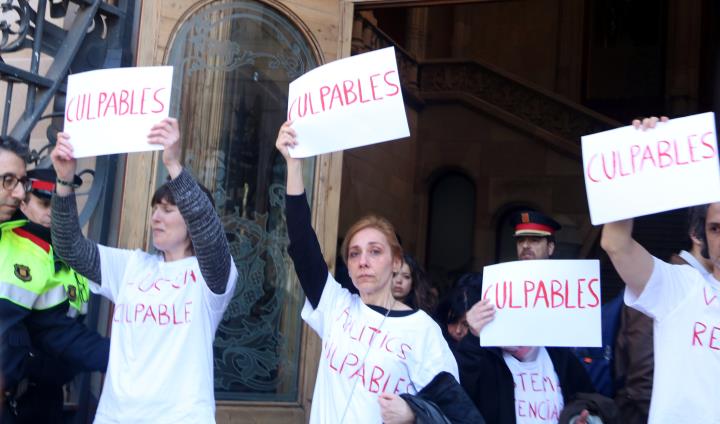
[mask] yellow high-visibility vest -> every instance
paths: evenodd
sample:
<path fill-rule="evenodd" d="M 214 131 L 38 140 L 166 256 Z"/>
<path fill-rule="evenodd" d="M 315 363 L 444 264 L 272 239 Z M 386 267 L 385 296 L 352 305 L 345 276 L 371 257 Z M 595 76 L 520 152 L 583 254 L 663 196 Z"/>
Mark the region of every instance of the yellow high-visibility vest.
<path fill-rule="evenodd" d="M 44 310 L 58 305 L 68 299 L 73 307 L 80 310 L 89 297 L 88 283 L 86 278 L 78 274 L 64 263 L 60 263 L 57 270 L 52 247 L 42 242 L 18 234 L 18 230 L 27 223 L 26 219 L 0 223 L 0 299 L 6 299 L 17 305 L 30 310 Z"/>

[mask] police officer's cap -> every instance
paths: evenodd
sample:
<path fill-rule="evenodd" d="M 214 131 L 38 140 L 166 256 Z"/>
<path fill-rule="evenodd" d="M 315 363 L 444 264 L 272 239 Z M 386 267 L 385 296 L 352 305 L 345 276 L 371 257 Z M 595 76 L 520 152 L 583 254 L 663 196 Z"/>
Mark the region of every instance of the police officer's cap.
<path fill-rule="evenodd" d="M 27 172 L 27 177 L 31 182 L 31 189 L 29 192 L 39 197 L 49 199 L 54 191 L 57 177 L 55 170 L 52 168 L 35 168 Z M 75 175 L 73 179 L 73 184 L 77 187 L 82 184 L 82 180 L 79 176 Z"/>
<path fill-rule="evenodd" d="M 514 237 L 531 236 L 549 237 L 561 228 L 560 224 L 551 218 L 539 212 L 533 211 L 524 211 L 519 213 L 514 217 L 513 222 L 515 230 Z"/>

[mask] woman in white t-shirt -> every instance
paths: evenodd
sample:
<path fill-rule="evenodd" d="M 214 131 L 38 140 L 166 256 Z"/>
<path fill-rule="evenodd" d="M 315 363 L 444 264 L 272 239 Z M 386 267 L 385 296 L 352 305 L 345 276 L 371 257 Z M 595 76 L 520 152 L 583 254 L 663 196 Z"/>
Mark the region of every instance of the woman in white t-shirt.
<path fill-rule="evenodd" d="M 216 329 L 231 298 L 237 276 L 225 234 L 210 197 L 181 165 L 178 123 L 169 117 L 153 127 L 148 137 L 149 143 L 163 146 L 162 160 L 172 179 L 157 190 L 152 200 L 151 225 L 153 244 L 159 253 L 153 254 L 138 250 L 117 249 L 99 245 L 83 237 L 78 222 L 76 202 L 71 181 L 76 167 L 68 134 L 61 134 L 51 155 L 58 179 L 52 202 L 52 237 L 56 253 L 81 274 L 93 282 L 91 289 L 114 302 L 113 325 L 108 369 L 95 419 L 95 423 L 213 423 L 215 419 L 212 343 Z"/>
<path fill-rule="evenodd" d="M 310 222 L 310 212 L 304 190 L 301 160 L 290 157 L 289 149 L 297 145 L 294 131 L 288 121 L 280 129 L 276 146 L 287 161 L 287 185 L 286 212 L 290 242 L 289 252 L 307 299 L 301 316 L 322 338 L 323 346 L 315 387 L 310 423 L 414 423 L 415 416 L 408 404 L 400 395 L 418 393 L 441 372 L 448 372 L 457 380 L 457 365 L 436 323 L 423 310 L 414 310 L 393 297 L 391 289 L 393 274 L 399 271 L 402 264 L 402 250 L 392 226 L 386 219 L 372 215 L 362 218 L 348 229 L 341 251 L 353 283 L 360 294 L 352 294 L 341 286 L 329 273 Z"/>

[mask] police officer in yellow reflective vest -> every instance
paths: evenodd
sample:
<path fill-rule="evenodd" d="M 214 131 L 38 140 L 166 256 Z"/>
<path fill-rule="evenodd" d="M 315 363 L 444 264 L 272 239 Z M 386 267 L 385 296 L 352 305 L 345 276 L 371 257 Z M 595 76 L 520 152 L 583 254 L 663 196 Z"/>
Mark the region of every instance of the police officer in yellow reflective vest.
<path fill-rule="evenodd" d="M 55 177 L 53 171 L 31 171 L 32 180 L 26 176 L 21 147 L 12 141 L 4 140 L 0 146 L 0 175 L 2 179 L 0 194 L 0 359 L 2 375 L 2 423 L 61 422 L 62 404 L 62 384 L 70 379 L 78 371 L 105 371 L 109 352 L 109 340 L 99 335 L 68 315 L 69 304 L 80 309 L 88 294 L 87 282 L 55 257 L 50 241 L 49 222 L 44 220 L 42 212 L 43 206 L 50 209 L 45 197 L 54 190 Z M 31 217 L 31 221 L 17 209 L 22 204 L 23 210 Z M 70 293 L 73 298 L 69 299 L 66 293 Z"/>

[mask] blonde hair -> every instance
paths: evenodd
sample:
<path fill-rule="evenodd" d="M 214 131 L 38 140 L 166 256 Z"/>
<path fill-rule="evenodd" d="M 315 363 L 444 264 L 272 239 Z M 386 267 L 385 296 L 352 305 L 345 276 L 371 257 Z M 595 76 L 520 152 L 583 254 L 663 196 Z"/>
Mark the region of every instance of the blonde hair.
<path fill-rule="evenodd" d="M 403 260 L 403 251 L 396 234 L 394 226 L 385 218 L 374 214 L 370 214 L 361 218 L 352 225 L 346 232 L 341 248 L 341 255 L 346 264 L 348 261 L 349 245 L 352 238 L 363 229 L 370 228 L 376 229 L 384 235 L 391 249 L 393 259 Z"/>

